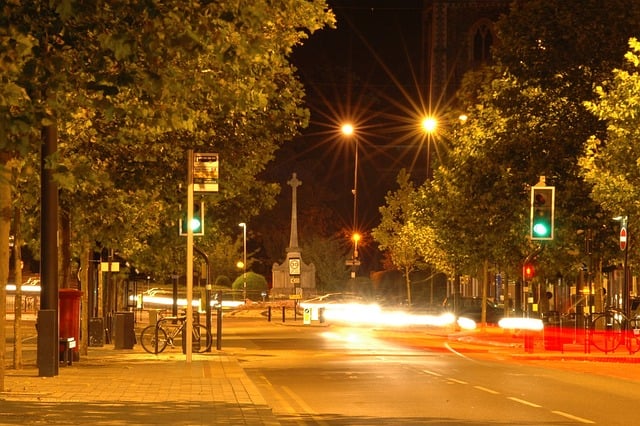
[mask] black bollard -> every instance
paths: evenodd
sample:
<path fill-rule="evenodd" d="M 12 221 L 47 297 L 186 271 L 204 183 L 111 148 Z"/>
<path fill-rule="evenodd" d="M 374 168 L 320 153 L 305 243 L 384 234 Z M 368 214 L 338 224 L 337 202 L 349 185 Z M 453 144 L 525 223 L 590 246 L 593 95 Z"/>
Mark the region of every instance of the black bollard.
<path fill-rule="evenodd" d="M 216 349 L 221 351 L 222 324 L 222 310 L 221 305 L 218 305 L 217 312 L 217 320 L 216 341 Z"/>

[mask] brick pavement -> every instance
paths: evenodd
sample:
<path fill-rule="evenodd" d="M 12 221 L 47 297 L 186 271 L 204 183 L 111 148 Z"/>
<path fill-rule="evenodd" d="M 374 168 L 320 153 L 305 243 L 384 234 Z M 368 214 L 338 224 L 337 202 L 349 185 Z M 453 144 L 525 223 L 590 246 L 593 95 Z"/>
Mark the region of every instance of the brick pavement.
<path fill-rule="evenodd" d="M 0 425 L 30 425 L 41 424 L 64 425 L 130 425 L 276 425 L 280 424 L 255 385 L 250 380 L 235 358 L 222 351 L 193 355 L 191 364 L 186 362 L 186 358 L 178 348 L 156 355 L 146 353 L 138 344 L 132 349 L 114 349 L 113 345 L 89 348 L 89 352 L 71 366 L 60 365 L 59 375 L 51 377 L 39 377 L 36 362 L 36 347 L 34 342 L 25 344 L 23 352 L 25 369 L 15 370 L 10 368 L 5 371 L 5 392 L 0 393 Z M 11 361 L 7 351 L 7 365 Z"/>

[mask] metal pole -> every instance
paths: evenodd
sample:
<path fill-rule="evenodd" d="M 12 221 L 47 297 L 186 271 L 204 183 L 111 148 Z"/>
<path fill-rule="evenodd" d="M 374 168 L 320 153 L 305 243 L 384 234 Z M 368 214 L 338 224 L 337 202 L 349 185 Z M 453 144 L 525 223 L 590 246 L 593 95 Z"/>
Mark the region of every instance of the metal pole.
<path fill-rule="evenodd" d="M 189 149 L 187 157 L 187 231 L 186 272 L 186 297 L 187 301 L 185 329 L 185 344 L 186 362 L 191 364 L 192 358 L 192 350 L 193 310 L 192 301 L 193 297 L 192 293 L 193 289 L 193 230 L 190 225 L 193 219 L 193 159 L 194 157 L 193 150 Z"/>
<path fill-rule="evenodd" d="M 354 183 L 352 192 L 354 197 L 353 204 L 353 233 L 357 232 L 358 227 L 357 226 L 357 191 L 358 169 L 359 142 L 357 136 L 355 139 L 355 151 L 354 174 Z M 354 251 L 354 253 L 354 259 L 356 256 Z"/>
<path fill-rule="evenodd" d="M 38 358 L 39 377 L 50 377 L 58 375 L 58 337 L 59 332 L 58 311 L 58 236 L 57 231 L 59 202 L 58 197 L 58 188 L 53 176 L 53 170 L 45 165 L 49 158 L 57 152 L 57 127 L 53 124 L 43 128 L 42 133 L 41 162 L 41 234 L 42 238 L 41 249 L 41 278 L 40 311 L 38 317 Z M 45 327 L 44 321 L 52 322 Z"/>
<path fill-rule="evenodd" d="M 628 216 L 625 216 L 624 221 L 624 226 L 626 229 L 626 241 L 624 257 L 624 290 L 623 288 L 624 296 L 624 312 L 627 317 L 631 316 L 630 315 L 630 294 L 629 281 L 628 258 L 628 249 L 630 242 L 630 235 L 627 223 L 628 223 Z"/>
<path fill-rule="evenodd" d="M 243 301 L 247 302 L 246 301 L 247 297 L 247 291 L 246 272 L 247 252 L 246 243 L 247 225 L 243 222 L 238 225 L 243 228 Z"/>
<path fill-rule="evenodd" d="M 193 249 L 204 258 L 206 267 L 205 290 L 205 306 L 206 326 L 207 330 L 211 330 L 212 325 L 211 316 L 212 313 L 211 308 L 211 295 L 210 272 L 210 265 L 208 255 L 203 251 L 194 245 Z M 211 338 L 209 334 L 207 337 L 207 346 L 210 348 L 206 351 L 211 352 Z"/>
<path fill-rule="evenodd" d="M 223 313 L 221 305 L 221 300 L 220 303 L 217 308 L 217 319 L 216 340 L 216 349 L 221 351 L 222 324 L 222 317 Z"/>

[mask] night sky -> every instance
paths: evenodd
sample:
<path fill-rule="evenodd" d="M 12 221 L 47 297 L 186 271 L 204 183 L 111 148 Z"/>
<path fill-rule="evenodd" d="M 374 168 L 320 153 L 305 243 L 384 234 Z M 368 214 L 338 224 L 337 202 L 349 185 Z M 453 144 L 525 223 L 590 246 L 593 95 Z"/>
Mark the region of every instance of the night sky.
<path fill-rule="evenodd" d="M 351 121 L 356 129 L 359 149 L 358 186 L 358 227 L 368 232 L 379 223 L 378 207 L 384 204 L 384 195 L 395 186 L 396 176 L 402 167 L 410 169 L 418 181 L 425 178 L 426 152 L 418 132 L 419 112 L 426 108 L 422 94 L 426 91 L 420 85 L 422 0 L 416 0 L 336 0 L 329 2 L 337 18 L 337 29 L 319 31 L 296 50 L 292 59 L 305 86 L 307 106 L 311 111 L 311 124 L 296 141 L 279 153 L 278 168 L 285 174 L 295 170 L 304 183 L 324 188 L 335 196 L 332 205 L 344 220 L 344 227 L 352 224 L 354 165 L 354 143 L 344 138 L 339 131 L 342 122 Z"/>

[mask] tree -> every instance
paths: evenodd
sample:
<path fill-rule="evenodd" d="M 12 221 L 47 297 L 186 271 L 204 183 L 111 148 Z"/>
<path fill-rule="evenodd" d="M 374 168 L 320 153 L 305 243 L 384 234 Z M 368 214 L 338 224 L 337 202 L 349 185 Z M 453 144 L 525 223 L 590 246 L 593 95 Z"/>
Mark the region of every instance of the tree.
<path fill-rule="evenodd" d="M 259 294 L 268 290 L 268 284 L 266 279 L 264 276 L 251 271 L 247 272 L 245 278 L 242 274 L 236 278 L 232 284 L 232 289 L 238 291 L 247 291 L 249 299 L 257 297 L 259 297 Z M 244 287 L 246 282 L 246 288 Z"/>
<path fill-rule="evenodd" d="M 388 193 L 385 199 L 387 205 L 380 207 L 381 219 L 380 225 L 372 230 L 372 236 L 378 242 L 380 250 L 386 251 L 393 265 L 401 272 L 405 279 L 407 300 L 408 304 L 412 305 L 411 288 L 411 272 L 416 269 L 421 258 L 416 240 L 420 237 L 416 234 L 423 231 L 415 225 L 413 216 L 415 212 L 413 202 L 415 195 L 415 187 L 409 179 L 409 175 L 404 169 L 398 175 L 397 182 L 400 188 L 394 193 Z"/>
<path fill-rule="evenodd" d="M 550 273 L 568 270 L 566 265 L 579 264 L 583 242 L 576 229 L 599 229 L 602 213 L 598 205 L 589 199 L 590 187 L 580 176 L 576 161 L 588 136 L 602 134 L 602 123 L 583 106 L 583 102 L 592 98 L 591 84 L 619 62 L 622 37 L 639 24 L 640 8 L 632 1 L 597 2 L 553 1 L 514 2 L 510 12 L 497 23 L 500 45 L 494 52 L 496 64 L 483 70 L 482 77 L 471 74 L 459 97 L 463 101 L 458 107 L 470 117 L 464 125 L 457 128 L 447 162 L 434 173 L 434 182 L 426 191 L 426 202 L 438 225 L 434 227 L 449 252 L 463 253 L 477 270 L 483 261 L 516 263 L 533 249 L 527 245 L 529 196 L 528 186 L 537 183 L 540 176 L 547 176 L 547 184 L 556 185 L 556 239 L 548 243 L 544 255 Z"/>
<path fill-rule="evenodd" d="M 259 0 L 239 7 L 237 2 L 172 1 L 159 3 L 119 1 L 76 4 L 72 1 L 35 2 L 18 0 L 3 4 L 0 22 L 0 51 L 6 60 L 0 69 L 4 83 L 1 96 L 0 157 L 5 169 L 12 158 L 26 159 L 25 154 L 37 152 L 39 125 L 60 128 L 59 156 L 46 159 L 62 190 L 61 206 L 70 222 L 69 228 L 84 253 L 86 247 L 115 249 L 136 261 L 155 244 L 172 240 L 168 247 L 179 245 L 175 225 L 179 203 L 179 184 L 185 180 L 184 151 L 189 148 L 211 151 L 211 140 L 226 162 L 222 165 L 226 184 L 217 209 L 219 226 L 231 220 L 239 205 L 252 204 L 246 210 L 253 215 L 271 203 L 278 186 L 253 179 L 267 164 L 280 144 L 292 137 L 307 122 L 308 113 L 302 106 L 303 91 L 288 60 L 292 48 L 318 29 L 335 22 L 324 1 L 295 1 L 282 5 Z M 9 179 L 1 180 L 0 211 L 10 211 Z M 10 214 L 0 216 L 0 239 L 8 235 Z M 8 255 L 0 250 L 0 265 L 8 265 Z M 6 275 L 0 266 L 0 286 L 4 292 Z M 175 260 L 172 256 L 155 258 L 167 262 Z"/>
<path fill-rule="evenodd" d="M 640 228 L 640 207 L 638 203 L 640 196 L 640 172 L 637 167 L 640 156 L 640 43 L 635 37 L 629 41 L 630 50 L 625 56 L 628 66 L 612 70 L 612 77 L 596 87 L 597 100 L 585 102 L 586 108 L 608 125 L 605 138 L 601 140 L 595 136 L 591 137 L 586 145 L 584 154 L 580 159 L 580 165 L 586 181 L 593 185 L 592 198 L 603 206 L 609 218 L 622 215 L 629 216 L 628 228 L 632 230 Z M 636 262 L 638 258 L 637 247 L 634 243 L 635 239 L 631 238 L 631 256 Z"/>
<path fill-rule="evenodd" d="M 345 264 L 348 256 L 345 255 L 345 249 L 343 239 L 335 236 L 325 237 L 316 234 L 305 238 L 302 248 L 303 257 L 306 262 L 315 266 L 317 278 L 316 288 L 321 293 L 344 290 L 344 283 L 349 279 Z"/>

